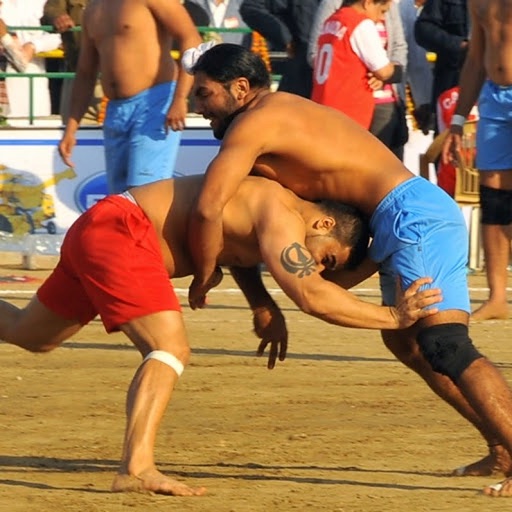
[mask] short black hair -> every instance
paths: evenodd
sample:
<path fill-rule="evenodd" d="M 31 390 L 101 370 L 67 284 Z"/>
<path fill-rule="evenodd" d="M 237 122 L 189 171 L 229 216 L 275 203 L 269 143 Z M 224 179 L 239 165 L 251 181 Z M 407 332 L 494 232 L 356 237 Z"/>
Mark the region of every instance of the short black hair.
<path fill-rule="evenodd" d="M 246 78 L 249 82 L 251 88 L 269 88 L 271 83 L 271 77 L 264 62 L 260 56 L 253 52 L 239 45 L 227 43 L 223 43 L 214 46 L 201 55 L 192 69 L 192 73 L 203 72 L 210 78 L 222 84 L 226 84 L 233 80 L 242 77 Z"/>
<path fill-rule="evenodd" d="M 349 257 L 343 267 L 350 270 L 355 268 L 366 258 L 370 236 L 369 225 L 366 216 L 358 209 L 352 206 L 339 201 L 322 199 L 315 202 L 323 213 L 334 218 L 336 223 L 330 235 L 337 240 L 351 248 Z"/>

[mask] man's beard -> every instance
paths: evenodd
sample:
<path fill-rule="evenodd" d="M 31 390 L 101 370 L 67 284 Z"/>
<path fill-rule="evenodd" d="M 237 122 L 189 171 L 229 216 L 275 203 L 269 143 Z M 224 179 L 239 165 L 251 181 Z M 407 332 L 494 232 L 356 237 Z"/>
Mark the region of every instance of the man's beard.
<path fill-rule="evenodd" d="M 216 139 L 222 140 L 226 132 L 230 125 L 237 115 L 244 112 L 255 99 L 254 97 L 244 105 L 231 113 L 225 116 L 222 121 L 217 128 L 213 129 L 213 134 Z"/>

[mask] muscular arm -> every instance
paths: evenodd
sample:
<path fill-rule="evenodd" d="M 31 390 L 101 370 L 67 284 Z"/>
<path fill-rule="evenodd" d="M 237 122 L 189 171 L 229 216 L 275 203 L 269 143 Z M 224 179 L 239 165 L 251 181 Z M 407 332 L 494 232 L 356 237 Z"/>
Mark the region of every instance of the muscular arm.
<path fill-rule="evenodd" d="M 82 27 L 81 46 L 77 67 L 76 74 L 73 86 L 70 104 L 70 117 L 66 128 L 66 132 L 75 133 L 82 118 L 87 108 L 93 92 L 99 70 L 99 56 L 94 44 L 89 35 L 85 19 Z"/>
<path fill-rule="evenodd" d="M 473 22 L 471 36 L 469 43 L 467 56 L 461 71 L 459 82 L 459 95 L 455 114 L 459 114 L 467 117 L 472 108 L 476 103 L 483 84 L 486 77 L 486 71 L 484 65 L 485 43 L 485 35 L 482 26 L 478 21 L 478 17 L 474 11 L 474 4 L 469 4 L 472 6 L 471 15 Z"/>
<path fill-rule="evenodd" d="M 364 281 L 378 271 L 378 265 L 367 257 L 362 263 L 352 270 L 346 270 L 334 271 L 324 270 L 322 273 L 322 277 L 340 286 L 345 289 L 349 289 Z"/>
<path fill-rule="evenodd" d="M 278 307 L 274 300 L 269 294 L 262 281 L 260 269 L 256 266 L 247 268 L 237 267 L 230 267 L 231 274 L 235 281 L 238 285 L 246 298 L 250 307 L 253 311 L 259 308 L 269 308 Z"/>
<path fill-rule="evenodd" d="M 62 138 L 59 144 L 58 151 L 64 163 L 70 167 L 74 166 L 71 157 L 72 151 L 76 142 L 75 135 L 81 120 L 86 110 L 93 92 L 99 69 L 99 58 L 98 53 L 88 33 L 86 22 L 84 18 L 84 25 L 82 26 L 81 47 L 70 102 L 70 115 Z"/>
<path fill-rule="evenodd" d="M 187 49 L 198 46 L 202 41 L 201 37 L 188 13 L 178 0 L 151 0 L 147 3 L 153 15 L 168 32 L 173 39 L 177 40 L 181 56 Z M 176 88 L 172 103 L 169 108 L 168 116 L 168 125 L 175 130 L 180 130 L 184 128 L 185 118 L 187 111 L 187 99 L 193 84 L 193 77 L 184 71 L 180 65 L 179 67 Z"/>
<path fill-rule="evenodd" d="M 273 205 L 273 208 L 266 207 L 267 214 L 262 209 L 256 228 L 263 260 L 277 283 L 302 311 L 330 323 L 344 327 L 375 329 L 397 329 L 409 326 L 420 318 L 404 317 L 394 308 L 380 306 L 360 300 L 353 294 L 322 277 L 321 273 L 324 269 L 322 265 L 317 265 L 305 245 L 305 227 L 303 221 L 284 207 Z M 431 315 L 431 311 L 423 311 L 423 315 Z M 428 304 L 420 304 L 419 308 Z"/>
<path fill-rule="evenodd" d="M 258 117 L 252 122 L 253 113 L 245 113 L 245 120 L 239 122 L 235 121 L 226 134 L 218 154 L 212 161 L 206 171 L 203 185 L 194 209 L 191 213 L 189 223 L 189 244 L 196 271 L 195 275 L 199 283 L 204 283 L 214 271 L 217 257 L 222 249 L 222 214 L 224 207 L 228 201 L 235 193 L 244 177 L 249 175 L 256 159 L 263 150 L 266 138 L 274 136 L 265 127 L 259 124 Z"/>
<path fill-rule="evenodd" d="M 268 292 L 263 282 L 259 267 L 242 268 L 240 267 L 231 267 L 230 269 L 233 277 L 245 296 L 253 313 L 253 323 L 255 335 L 261 339 L 257 351 L 257 355 L 262 356 L 266 348 L 270 343 L 270 348 L 268 362 L 268 369 L 274 368 L 277 357 L 282 362 L 286 357 L 288 338 L 288 334 L 285 319 L 279 307 Z"/>
<path fill-rule="evenodd" d="M 473 21 L 472 33 L 467 55 L 461 71 L 459 83 L 459 95 L 456 108 L 454 114 L 461 115 L 467 117 L 471 109 L 476 102 L 483 84 L 486 77 L 486 71 L 484 65 L 485 43 L 485 35 L 482 27 L 478 22 L 478 18 L 473 10 L 471 14 Z M 442 147 L 442 161 L 445 163 L 456 160 L 461 151 L 463 127 L 457 124 L 452 124 Z"/>

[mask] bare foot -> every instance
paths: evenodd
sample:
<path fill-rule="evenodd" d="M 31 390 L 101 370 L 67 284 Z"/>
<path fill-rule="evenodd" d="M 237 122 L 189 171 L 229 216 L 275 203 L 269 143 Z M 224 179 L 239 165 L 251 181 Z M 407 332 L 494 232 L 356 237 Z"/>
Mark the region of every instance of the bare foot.
<path fill-rule="evenodd" d="M 512 478 L 507 478 L 501 482 L 488 486 L 483 489 L 483 493 L 488 496 L 497 497 L 508 497 L 512 496 Z"/>
<path fill-rule="evenodd" d="M 488 455 L 477 461 L 467 466 L 463 466 L 456 469 L 452 472 L 452 476 L 490 476 L 498 474 L 508 475 L 512 469 L 512 460 L 507 450 L 501 445 L 496 445 L 491 447 Z"/>
<path fill-rule="evenodd" d="M 125 474 L 117 474 L 112 485 L 112 492 L 130 492 L 153 493 L 177 496 L 198 496 L 204 494 L 207 490 L 203 487 L 194 489 L 178 481 L 165 476 L 156 469 L 152 469 L 144 472 L 137 476 Z"/>
<path fill-rule="evenodd" d="M 471 315 L 471 320 L 478 321 L 483 321 L 493 319 L 507 319 L 509 315 L 508 304 L 506 303 L 499 303 L 488 301 L 486 301 L 483 305 L 476 309 Z"/>

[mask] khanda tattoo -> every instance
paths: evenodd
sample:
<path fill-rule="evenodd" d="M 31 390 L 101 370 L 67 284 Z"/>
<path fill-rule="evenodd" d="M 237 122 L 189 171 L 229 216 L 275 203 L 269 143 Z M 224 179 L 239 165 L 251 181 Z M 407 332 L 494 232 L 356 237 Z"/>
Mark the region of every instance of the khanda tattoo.
<path fill-rule="evenodd" d="M 307 249 L 296 241 L 282 251 L 280 260 L 283 267 L 286 271 L 292 274 L 297 274 L 299 278 L 302 278 L 310 275 L 316 271 L 316 263 Z"/>

